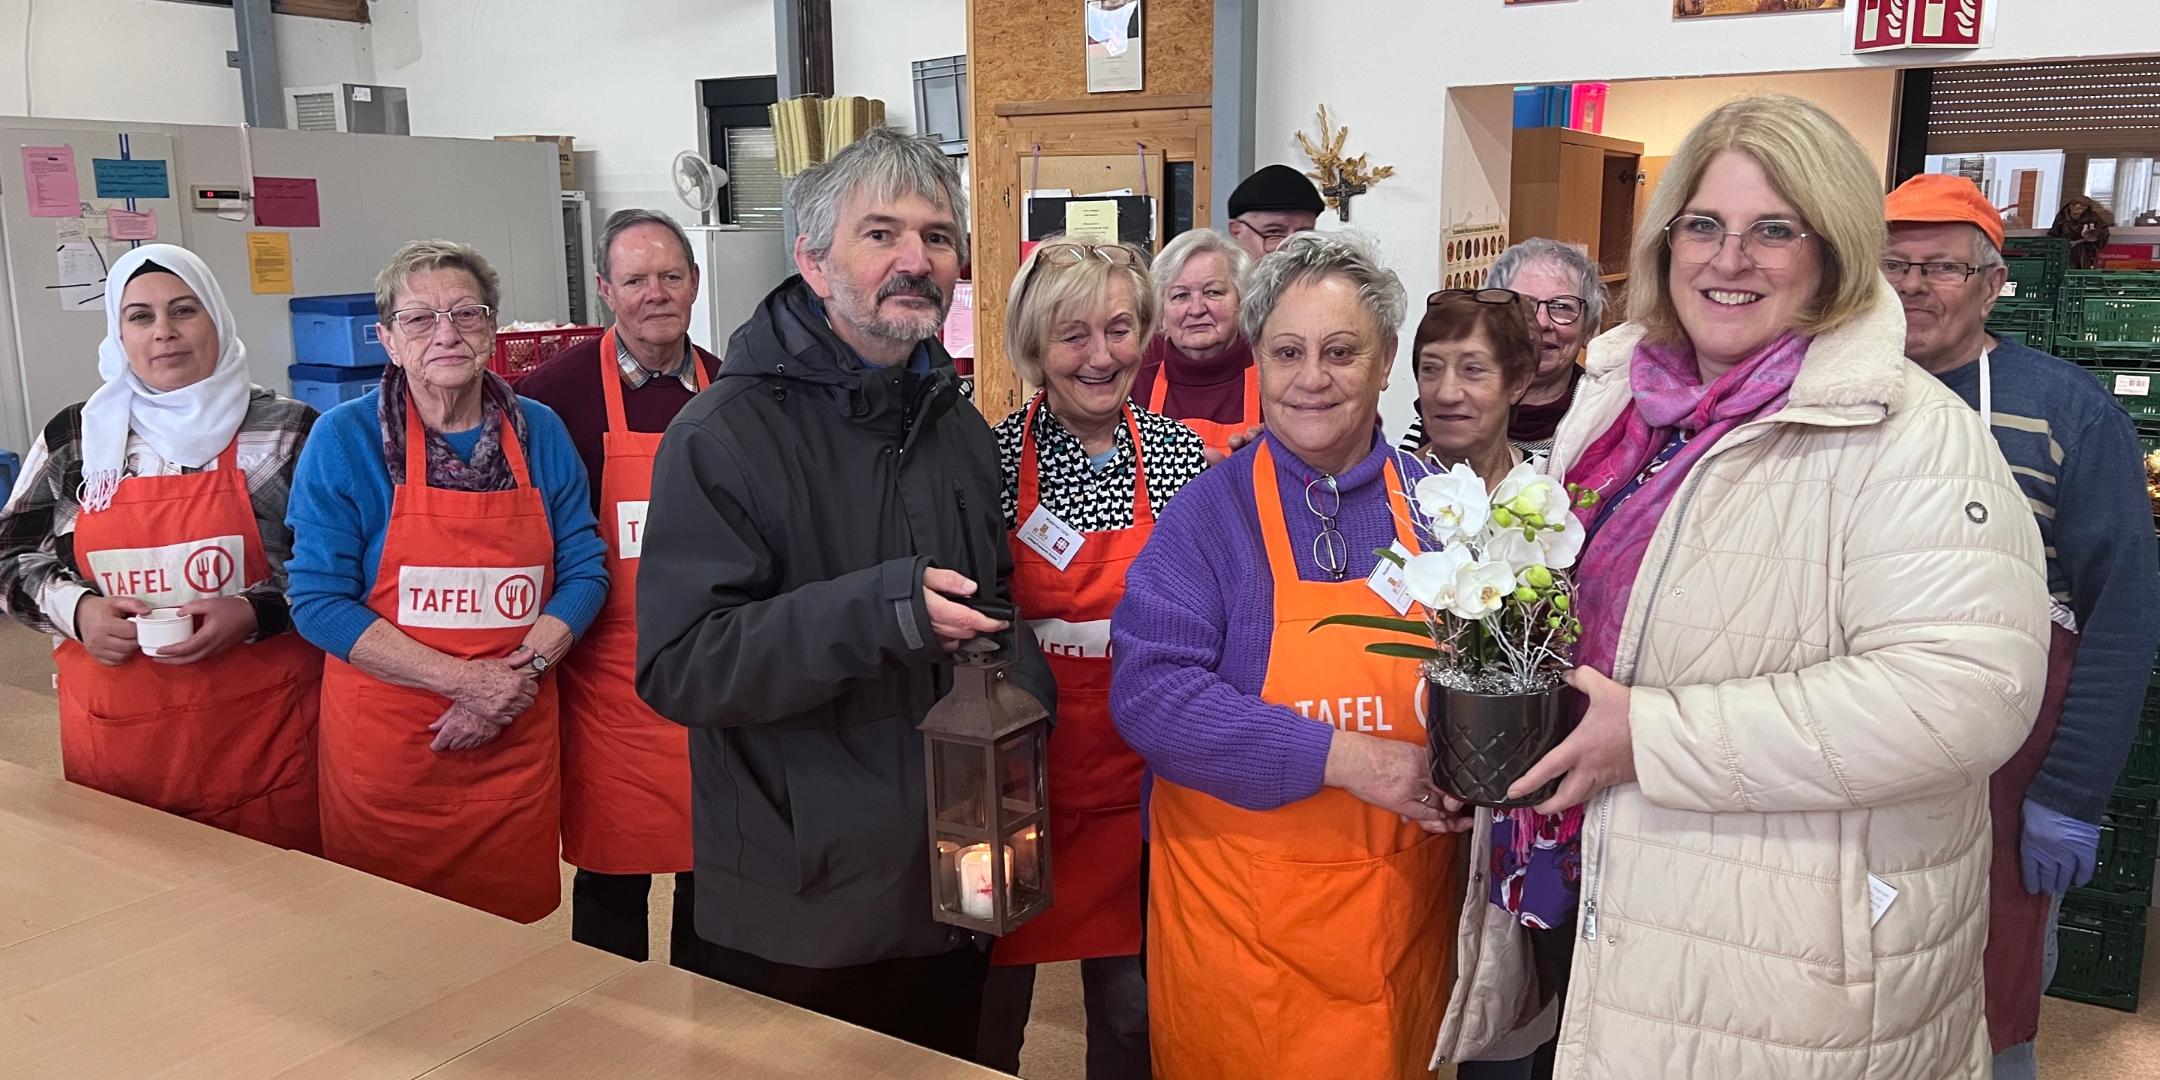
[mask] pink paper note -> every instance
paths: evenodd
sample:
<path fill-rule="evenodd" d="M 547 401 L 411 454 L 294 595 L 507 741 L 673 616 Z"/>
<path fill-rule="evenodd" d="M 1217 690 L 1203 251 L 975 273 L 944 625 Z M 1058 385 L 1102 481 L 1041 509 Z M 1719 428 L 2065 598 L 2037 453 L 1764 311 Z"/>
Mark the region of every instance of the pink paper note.
<path fill-rule="evenodd" d="M 254 200 L 257 225 L 264 228 L 320 227 L 320 214 L 316 180 L 312 178 L 258 177 L 254 180 Z"/>
<path fill-rule="evenodd" d="M 974 301 L 972 282 L 960 282 L 955 285 L 953 297 L 942 333 L 943 342 L 949 354 L 956 358 L 973 358 L 975 354 Z"/>
<path fill-rule="evenodd" d="M 22 148 L 25 187 L 30 214 L 36 217 L 78 217 L 81 213 L 80 188 L 73 149 L 67 146 L 51 147 L 26 147 Z"/>
<path fill-rule="evenodd" d="M 119 209 L 107 209 L 105 216 L 110 237 L 115 240 L 136 241 L 146 241 L 155 240 L 157 235 L 157 219 L 154 211 L 131 211 Z"/>

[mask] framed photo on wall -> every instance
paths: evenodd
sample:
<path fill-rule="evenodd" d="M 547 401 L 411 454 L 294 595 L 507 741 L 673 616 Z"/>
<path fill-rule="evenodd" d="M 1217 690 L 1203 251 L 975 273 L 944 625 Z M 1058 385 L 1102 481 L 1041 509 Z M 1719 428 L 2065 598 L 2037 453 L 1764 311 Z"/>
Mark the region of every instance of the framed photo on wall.
<path fill-rule="evenodd" d="M 1142 0 L 1083 0 L 1086 38 L 1086 63 L 1087 91 L 1091 93 L 1137 91 L 1143 89 L 1143 31 Z"/>

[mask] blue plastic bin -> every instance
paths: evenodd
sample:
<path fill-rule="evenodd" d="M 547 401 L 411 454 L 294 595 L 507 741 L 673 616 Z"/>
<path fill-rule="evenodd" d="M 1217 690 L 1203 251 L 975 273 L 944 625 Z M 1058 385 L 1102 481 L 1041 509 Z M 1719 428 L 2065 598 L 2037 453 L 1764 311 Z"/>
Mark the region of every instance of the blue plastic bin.
<path fill-rule="evenodd" d="M 350 367 L 380 366 L 388 363 L 388 356 L 379 339 L 376 302 L 373 294 L 344 294 L 293 298 L 289 303 L 295 362 L 302 365 Z"/>
<path fill-rule="evenodd" d="M 1515 91 L 1514 128 L 1567 127 L 1571 119 L 1573 84 L 1517 87 Z"/>
<path fill-rule="evenodd" d="M 383 369 L 381 365 L 366 367 L 350 367 L 308 364 L 294 364 L 287 368 L 292 390 L 291 396 L 312 406 L 320 412 L 327 412 L 340 403 L 363 396 L 378 383 Z"/>

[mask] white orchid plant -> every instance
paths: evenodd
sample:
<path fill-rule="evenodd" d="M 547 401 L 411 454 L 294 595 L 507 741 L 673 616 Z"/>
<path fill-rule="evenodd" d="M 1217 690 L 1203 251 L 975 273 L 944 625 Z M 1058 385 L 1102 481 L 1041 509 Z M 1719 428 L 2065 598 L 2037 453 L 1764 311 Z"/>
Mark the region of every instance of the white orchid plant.
<path fill-rule="evenodd" d="M 1401 633 L 1424 639 L 1421 643 L 1375 642 L 1365 648 L 1375 654 L 1420 659 L 1428 678 L 1455 689 L 1488 694 L 1538 693 L 1560 685 L 1582 627 L 1573 610 L 1572 571 L 1587 533 L 1576 511 L 1595 506 L 1597 494 L 1558 481 L 1526 463 L 1516 466 L 1490 494 L 1478 474 L 1463 463 L 1419 480 L 1407 495 L 1417 525 L 1430 549 L 1408 557 L 1391 548 L 1377 554 L 1401 567 L 1404 584 L 1422 619 L 1346 615 L 1331 617 L 1315 626 L 1344 625 Z"/>

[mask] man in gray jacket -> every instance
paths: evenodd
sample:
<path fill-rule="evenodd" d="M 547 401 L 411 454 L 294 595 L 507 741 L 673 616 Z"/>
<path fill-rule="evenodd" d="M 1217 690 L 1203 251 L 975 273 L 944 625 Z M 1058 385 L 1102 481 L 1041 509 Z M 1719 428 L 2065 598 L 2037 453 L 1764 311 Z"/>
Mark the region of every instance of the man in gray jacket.
<path fill-rule="evenodd" d="M 964 255 L 965 204 L 956 170 L 932 144 L 881 128 L 799 178 L 789 195 L 801 230 L 793 249 L 799 275 L 779 286 L 730 340 L 718 379 L 671 422 L 657 458 L 638 583 L 638 693 L 660 714 L 691 729 L 697 921 L 708 976 L 959 1057 L 974 1053 L 987 943 L 932 919 L 920 720 L 951 683 L 948 658 L 963 642 L 1007 627 L 971 607 L 1008 602 L 1011 558 L 1002 526 L 1000 458 L 988 426 L 964 397 L 938 335 Z M 1046 705 L 1056 700 L 1047 666 L 1023 626 L 1014 678 Z"/>

